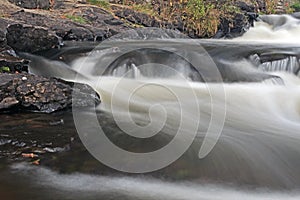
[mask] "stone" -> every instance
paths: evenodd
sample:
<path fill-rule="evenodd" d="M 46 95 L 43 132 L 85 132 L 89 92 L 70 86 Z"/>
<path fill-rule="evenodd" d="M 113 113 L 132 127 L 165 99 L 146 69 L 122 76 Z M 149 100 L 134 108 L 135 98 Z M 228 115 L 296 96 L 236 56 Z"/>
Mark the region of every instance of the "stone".
<path fill-rule="evenodd" d="M 6 32 L 6 30 L 0 29 L 0 73 L 7 72 L 13 72 L 11 73 L 20 72 L 28 72 L 28 61 L 17 57 L 16 53 L 15 52 L 12 48 L 7 45 Z"/>
<path fill-rule="evenodd" d="M 0 53 L 0 71 L 1 73 L 6 72 L 14 73 L 17 72 L 28 72 L 28 67 L 29 61 L 24 59 L 19 58 L 11 55 Z M 8 68 L 8 70 L 4 70 L 1 68 Z"/>
<path fill-rule="evenodd" d="M 36 52 L 46 50 L 48 50 L 55 47 L 59 45 L 59 40 L 58 36 L 57 36 L 46 28 L 35 26 L 26 25 L 20 24 L 13 24 L 8 26 L 7 31 L 6 37 L 7 39 L 7 44 L 15 50 L 17 51 L 28 52 Z"/>
<path fill-rule="evenodd" d="M 7 44 L 6 36 L 5 32 L 0 29 L 0 48 L 2 48 L 6 46 Z"/>
<path fill-rule="evenodd" d="M 255 12 L 255 6 L 253 4 L 249 4 L 244 1 L 239 1 L 234 4 L 242 10 L 242 11 L 249 12 Z"/>
<path fill-rule="evenodd" d="M 247 14 L 238 13 L 234 16 L 233 20 L 229 20 L 228 18 L 221 18 L 221 22 L 218 28 L 218 32 L 215 34 L 214 38 L 232 38 L 237 37 L 242 35 L 249 29 L 251 25 L 251 21 L 252 21 L 253 24 L 253 20 L 251 20 L 245 15 Z"/>
<path fill-rule="evenodd" d="M 18 104 L 20 102 L 14 97 L 7 97 L 3 99 L 2 99 L 0 103 L 0 110 L 5 109 L 11 108 L 12 107 Z"/>
<path fill-rule="evenodd" d="M 96 7 L 81 7 L 74 9 L 74 13 L 71 14 L 74 16 L 80 16 L 85 20 L 84 23 L 75 22 L 67 17 L 58 18 L 54 16 L 48 15 L 44 15 L 40 13 L 34 13 L 26 11 L 18 11 L 11 14 L 11 21 L 5 23 L 10 25 L 17 24 L 24 24 L 24 26 L 32 25 L 31 26 L 47 29 L 49 33 L 56 35 L 66 41 L 101 41 L 111 36 L 130 29 L 120 20 L 116 18 L 110 13 L 100 8 Z M 0 29 L 1 27 L 1 22 L 4 19 L 0 19 Z M 60 12 L 60 10 L 55 10 L 56 12 Z M 65 1 L 66 5 L 64 6 L 69 6 Z"/>
<path fill-rule="evenodd" d="M 78 108 L 94 106 L 100 104 L 100 96 L 89 86 L 84 84 L 69 82 L 56 78 L 47 78 L 40 76 L 33 75 L 25 73 L 13 74 L 2 73 L 0 76 L 0 112 L 17 111 L 28 111 L 49 113 L 64 109 L 71 108 L 72 106 Z"/>
<path fill-rule="evenodd" d="M 82 27 L 76 27 L 72 29 L 63 37 L 64 40 L 68 40 L 83 41 L 92 41 L 94 40 L 94 36 L 92 32 L 87 29 L 86 29 Z"/>
<path fill-rule="evenodd" d="M 18 6 L 23 8 L 32 9 L 37 9 L 35 8 L 44 9 L 49 9 L 50 7 L 50 1 L 48 0 L 8 0 L 12 3 L 13 3 Z"/>

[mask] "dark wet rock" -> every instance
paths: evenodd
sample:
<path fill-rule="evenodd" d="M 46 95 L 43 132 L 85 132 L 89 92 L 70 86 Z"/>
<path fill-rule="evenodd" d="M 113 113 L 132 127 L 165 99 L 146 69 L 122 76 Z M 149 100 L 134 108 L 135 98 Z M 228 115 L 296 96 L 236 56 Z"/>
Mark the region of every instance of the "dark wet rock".
<path fill-rule="evenodd" d="M 295 18 L 300 19 L 300 12 L 296 12 L 294 13 L 290 14 Z"/>
<path fill-rule="evenodd" d="M 18 6 L 23 8 L 32 9 L 37 9 L 35 8 L 44 9 L 49 9 L 50 7 L 50 1 L 48 0 L 8 0 L 12 3 L 13 3 Z"/>
<path fill-rule="evenodd" d="M 94 40 L 94 36 L 92 32 L 87 29 L 86 29 L 82 27 L 75 27 L 75 28 L 70 30 L 63 38 L 64 40 L 68 40 L 85 41 L 92 41 Z"/>
<path fill-rule="evenodd" d="M 8 72 L 12 73 L 19 72 L 28 72 L 28 67 L 29 61 L 10 55 L 2 53 L 2 55 L 0 52 L 0 72 Z"/>
<path fill-rule="evenodd" d="M 17 57 L 16 53 L 15 52 L 12 48 L 7 45 L 6 33 L 4 31 L 0 30 L 0 73 L 7 72 L 28 72 L 28 61 Z"/>
<path fill-rule="evenodd" d="M 87 85 L 74 83 L 55 78 L 46 78 L 39 76 L 24 73 L 20 74 L 0 74 L 0 111 L 14 110 L 29 111 L 42 112 L 49 113 L 71 107 L 72 103 L 74 107 L 84 107 L 93 106 L 100 103 L 99 97 L 91 87 Z"/>
<path fill-rule="evenodd" d="M 7 44 L 6 36 L 5 32 L 0 29 L 0 48 L 2 48 L 6 46 Z"/>
<path fill-rule="evenodd" d="M 34 52 L 51 49 L 59 45 L 59 39 L 55 34 L 50 32 L 48 29 L 41 27 L 27 25 L 19 24 L 12 24 L 7 28 L 7 32 L 6 36 L 7 40 L 7 44 L 13 48 L 14 50 L 26 52 Z"/>
<path fill-rule="evenodd" d="M 222 37 L 228 38 L 232 38 L 237 37 L 242 35 L 248 30 L 251 25 L 251 21 L 253 22 L 253 20 L 250 20 L 248 19 L 250 18 L 245 15 L 247 14 L 237 13 L 232 21 L 227 18 L 222 18 L 218 30 L 217 34 L 213 37 L 216 38 L 224 38 Z"/>
<path fill-rule="evenodd" d="M 239 1 L 234 4 L 242 10 L 242 11 L 249 12 L 255 12 L 255 6 L 252 4 L 247 3 L 244 1 Z"/>
<path fill-rule="evenodd" d="M 231 37 L 236 37 L 240 36 L 248 30 L 250 26 L 249 23 L 248 18 L 243 14 L 239 14 L 235 15 L 233 22 L 233 29 L 232 27 L 229 33 Z"/>
<path fill-rule="evenodd" d="M 114 18 L 109 18 L 111 19 L 106 19 L 103 21 L 107 24 L 112 25 L 120 25 L 124 23 L 124 22 L 121 21 L 121 20 Z"/>

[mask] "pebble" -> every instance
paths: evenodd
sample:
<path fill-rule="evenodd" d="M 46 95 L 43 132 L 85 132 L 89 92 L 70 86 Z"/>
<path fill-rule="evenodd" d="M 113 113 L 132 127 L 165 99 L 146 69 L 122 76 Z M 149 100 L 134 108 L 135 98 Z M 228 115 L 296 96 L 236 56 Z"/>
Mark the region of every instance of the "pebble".
<path fill-rule="evenodd" d="M 22 77 L 22 80 L 25 81 L 27 80 L 27 77 Z"/>

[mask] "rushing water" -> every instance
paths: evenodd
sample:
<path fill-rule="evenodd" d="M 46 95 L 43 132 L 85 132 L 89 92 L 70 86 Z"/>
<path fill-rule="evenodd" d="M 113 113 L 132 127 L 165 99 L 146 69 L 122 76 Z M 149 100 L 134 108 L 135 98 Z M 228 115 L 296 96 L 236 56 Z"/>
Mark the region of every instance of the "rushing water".
<path fill-rule="evenodd" d="M 150 173 L 134 175 L 113 170 L 92 158 L 79 140 L 71 111 L 51 115 L 29 114 L 5 116 L 1 122 L 1 139 L 0 143 L 2 160 L 7 157 L 19 160 L 16 152 L 33 151 L 40 152 L 43 166 L 33 166 L 27 163 L 11 162 L 2 165 L 0 174 L 1 186 L 0 194 L 7 199 L 183 199 L 300 199 L 300 173 L 300 83 L 299 74 L 300 44 L 299 39 L 300 27 L 298 19 L 284 15 L 282 16 L 262 16 L 260 21 L 242 37 L 234 40 L 204 40 L 168 39 L 139 41 L 117 40 L 102 43 L 98 47 L 86 45 L 66 48 L 62 51 L 47 53 L 49 59 L 23 54 L 32 58 L 31 71 L 38 74 L 59 76 L 68 80 L 75 80 L 88 83 L 98 91 L 103 102 L 95 110 L 99 125 L 92 120 L 93 110 L 77 111 L 82 117 L 77 130 L 85 130 L 85 134 L 92 135 L 101 125 L 108 138 L 115 144 L 131 152 L 142 153 L 156 151 L 171 143 L 174 139 L 182 121 L 184 122 L 183 137 L 177 138 L 175 152 L 192 137 L 193 142 L 180 158 L 166 167 Z M 209 131 L 219 140 L 201 153 L 201 145 L 212 143 L 205 137 Z M 113 163 L 123 164 L 123 157 L 110 156 Z M 153 160 L 148 160 L 139 167 L 151 166 Z M 41 127 L 48 137 L 38 137 Z M 11 136 L 10 127 L 15 127 L 15 135 Z M 103 148 L 110 155 L 114 155 L 114 151 Z M 85 144 L 85 138 L 81 136 L 81 140 Z M 41 70 L 40 65 L 48 67 Z M 131 165 L 131 159 L 126 164 Z"/>

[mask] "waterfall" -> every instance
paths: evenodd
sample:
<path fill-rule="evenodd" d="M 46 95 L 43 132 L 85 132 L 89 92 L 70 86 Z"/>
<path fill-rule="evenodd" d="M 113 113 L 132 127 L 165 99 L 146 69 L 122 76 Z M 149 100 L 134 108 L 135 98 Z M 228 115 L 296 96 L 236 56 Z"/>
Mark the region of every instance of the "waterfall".
<path fill-rule="evenodd" d="M 261 69 L 264 71 L 270 72 L 279 71 L 284 71 L 298 75 L 299 71 L 299 59 L 295 56 L 291 56 L 284 58 L 285 59 L 271 61 L 262 63 L 259 67 L 259 69 Z"/>

